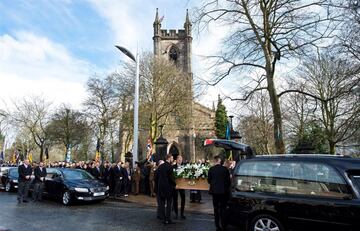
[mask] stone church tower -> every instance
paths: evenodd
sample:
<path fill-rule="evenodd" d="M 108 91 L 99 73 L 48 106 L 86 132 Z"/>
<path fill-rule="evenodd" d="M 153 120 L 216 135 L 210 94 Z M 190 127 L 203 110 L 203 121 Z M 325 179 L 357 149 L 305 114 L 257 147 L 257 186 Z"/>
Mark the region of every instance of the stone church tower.
<path fill-rule="evenodd" d="M 155 56 L 161 56 L 169 60 L 175 61 L 176 66 L 188 74 L 182 84 L 186 84 L 188 91 L 186 99 L 181 99 L 189 102 L 185 104 L 190 108 L 185 109 L 187 110 L 189 118 L 189 122 L 185 128 L 181 128 L 171 125 L 172 124 L 171 120 L 175 120 L 175 118 L 170 118 L 169 124 L 165 124 L 164 131 L 164 137 L 169 141 L 168 152 L 175 155 L 182 154 L 185 160 L 194 161 L 205 156 L 200 152 L 201 148 L 197 146 L 202 142 L 195 142 L 199 139 L 198 135 L 202 133 L 210 137 L 214 130 L 214 125 L 215 111 L 195 102 L 193 98 L 193 85 L 192 60 L 192 37 L 191 35 L 192 25 L 190 20 L 188 10 L 186 13 L 184 28 L 177 30 L 173 29 L 167 30 L 161 28 L 161 19 L 159 18 L 158 9 L 156 9 L 155 19 L 153 25 L 154 33 L 153 37 L 154 53 Z"/>
<path fill-rule="evenodd" d="M 188 84 L 189 94 L 189 99 L 193 99 L 192 86 L 192 76 L 191 59 L 192 39 L 191 35 L 192 25 L 190 21 L 188 11 L 186 13 L 186 17 L 184 25 L 184 29 L 177 30 L 173 29 L 168 30 L 164 29 L 161 29 L 161 21 L 159 18 L 158 9 L 156 9 L 156 13 L 155 20 L 153 24 L 154 30 L 154 34 L 153 38 L 154 44 L 154 56 L 161 56 L 167 59 L 174 61 L 179 68 L 188 74 L 188 79 L 184 83 Z"/>

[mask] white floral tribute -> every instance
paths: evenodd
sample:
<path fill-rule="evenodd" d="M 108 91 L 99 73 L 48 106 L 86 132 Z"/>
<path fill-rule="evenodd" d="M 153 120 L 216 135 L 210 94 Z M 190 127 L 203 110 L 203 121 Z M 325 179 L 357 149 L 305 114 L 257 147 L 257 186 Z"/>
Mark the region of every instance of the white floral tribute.
<path fill-rule="evenodd" d="M 175 178 L 197 179 L 200 178 L 207 178 L 209 169 L 211 167 L 207 164 L 199 164 L 193 163 L 195 164 L 190 164 L 182 165 L 176 169 L 174 169 L 174 172 Z"/>

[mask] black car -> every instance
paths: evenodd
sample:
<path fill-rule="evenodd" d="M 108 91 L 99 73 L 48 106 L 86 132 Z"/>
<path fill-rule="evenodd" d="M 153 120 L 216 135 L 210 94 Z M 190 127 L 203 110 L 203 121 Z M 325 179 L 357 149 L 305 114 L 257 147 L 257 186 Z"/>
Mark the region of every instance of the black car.
<path fill-rule="evenodd" d="M 229 201 L 225 216 L 227 224 L 238 226 L 248 231 L 260 231 L 309 230 L 359 230 L 360 224 L 360 159 L 322 155 L 277 155 L 279 156 L 257 157 L 240 161 L 235 169 L 231 197 Z"/>
<path fill-rule="evenodd" d="M 108 187 L 102 182 L 96 179 L 90 174 L 83 170 L 78 169 L 60 168 L 47 168 L 47 175 L 45 179 L 45 184 L 44 195 L 52 197 L 60 200 L 64 205 L 68 205 L 74 201 L 87 201 L 104 200 L 108 195 Z"/>
<path fill-rule="evenodd" d="M 1 179 L 2 188 L 4 188 L 6 192 L 16 191 L 18 187 L 18 168 L 16 167 L 1 167 L 0 175 Z"/>

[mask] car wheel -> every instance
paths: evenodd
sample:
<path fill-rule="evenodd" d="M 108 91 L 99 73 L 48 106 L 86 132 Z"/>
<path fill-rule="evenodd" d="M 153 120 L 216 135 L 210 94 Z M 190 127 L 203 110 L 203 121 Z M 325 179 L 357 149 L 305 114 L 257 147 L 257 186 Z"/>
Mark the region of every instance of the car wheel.
<path fill-rule="evenodd" d="M 284 231 L 284 228 L 280 221 L 276 218 L 270 215 L 264 214 L 263 215 L 259 215 L 253 218 L 251 222 L 249 227 L 249 231 Z"/>
<path fill-rule="evenodd" d="M 63 205 L 69 205 L 71 201 L 71 195 L 69 191 L 66 191 L 63 193 L 62 200 Z"/>
<path fill-rule="evenodd" d="M 11 190 L 11 185 L 10 181 L 7 181 L 5 184 L 5 190 L 6 192 L 10 192 Z"/>

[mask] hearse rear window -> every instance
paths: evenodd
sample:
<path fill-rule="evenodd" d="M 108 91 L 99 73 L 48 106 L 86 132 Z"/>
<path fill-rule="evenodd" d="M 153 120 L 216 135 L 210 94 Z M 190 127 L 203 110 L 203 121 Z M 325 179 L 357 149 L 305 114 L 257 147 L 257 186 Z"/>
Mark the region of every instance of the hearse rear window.
<path fill-rule="evenodd" d="M 245 162 L 238 167 L 237 170 L 235 180 L 235 189 L 239 191 L 260 192 L 268 192 L 290 194 L 298 194 L 315 196 L 338 197 L 349 197 L 351 194 L 345 181 L 334 168 L 325 164 L 317 163 L 300 162 L 278 161 L 252 161 L 250 162 Z"/>
<path fill-rule="evenodd" d="M 237 170 L 236 175 L 251 176 L 256 176 L 271 177 L 280 178 L 299 179 L 311 181 L 320 181 L 334 183 L 345 183 L 344 179 L 331 167 L 325 164 L 299 162 L 277 161 L 261 161 L 257 162 L 255 161 L 253 162 L 247 162 L 242 164 Z"/>

